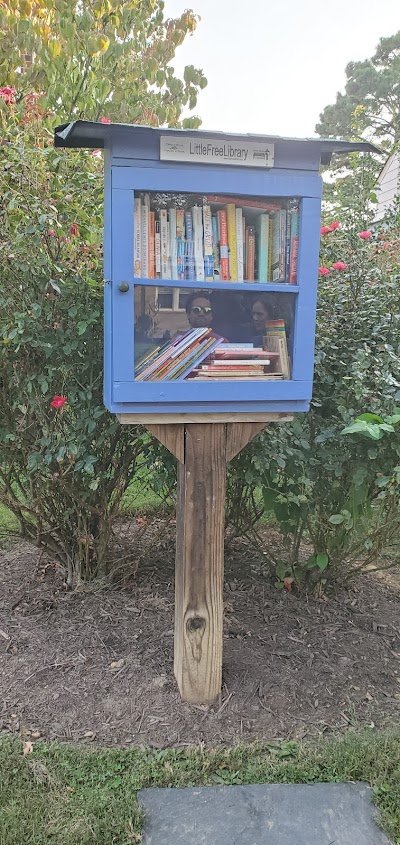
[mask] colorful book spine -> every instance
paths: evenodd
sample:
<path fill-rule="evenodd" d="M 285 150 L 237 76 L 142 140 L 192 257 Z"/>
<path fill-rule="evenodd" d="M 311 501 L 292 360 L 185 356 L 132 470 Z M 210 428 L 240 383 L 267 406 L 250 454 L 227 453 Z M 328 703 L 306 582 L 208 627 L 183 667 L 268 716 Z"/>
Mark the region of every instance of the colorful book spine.
<path fill-rule="evenodd" d="M 161 278 L 166 279 L 170 278 L 169 257 L 168 223 L 167 210 L 162 208 L 160 211 L 160 224 L 161 246 Z"/>
<path fill-rule="evenodd" d="M 299 207 L 297 203 L 291 210 L 290 241 L 290 251 L 289 274 L 289 281 L 292 285 L 297 283 L 297 265 L 298 255 L 299 233 Z"/>
<path fill-rule="evenodd" d="M 182 238 L 178 238 L 176 244 L 177 242 L 177 276 L 178 280 L 185 280 L 186 276 L 186 243 Z"/>
<path fill-rule="evenodd" d="M 256 241 L 255 236 L 255 229 L 252 225 L 246 228 L 246 265 L 245 280 L 249 282 L 253 282 L 255 278 L 255 245 Z"/>
<path fill-rule="evenodd" d="M 141 199 L 138 197 L 134 199 L 134 277 L 141 277 L 142 273 L 142 267 L 141 254 L 142 250 L 141 237 Z"/>
<path fill-rule="evenodd" d="M 203 231 L 202 210 L 200 206 L 193 206 L 192 211 L 193 230 L 194 248 L 195 274 L 197 281 L 205 281 L 204 266 L 203 243 Z"/>
<path fill-rule="evenodd" d="M 214 281 L 220 281 L 220 261 L 219 244 L 218 223 L 218 219 L 216 215 L 212 215 L 212 246 L 213 254 L 214 276 Z"/>
<path fill-rule="evenodd" d="M 169 239 L 170 270 L 170 278 L 174 280 L 178 280 L 177 253 L 176 222 L 176 208 L 168 208 Z"/>
<path fill-rule="evenodd" d="M 243 255 L 244 251 L 243 236 L 243 217 L 242 208 L 236 207 L 236 232 L 237 254 L 237 280 L 241 283 L 244 279 L 244 268 Z"/>
<path fill-rule="evenodd" d="M 155 212 L 150 210 L 149 213 L 149 247 L 148 270 L 148 278 L 155 278 Z"/>
<path fill-rule="evenodd" d="M 223 209 L 218 212 L 219 245 L 220 251 L 220 281 L 229 281 L 229 251 L 228 240 L 227 217 L 226 209 Z"/>
<path fill-rule="evenodd" d="M 280 244 L 279 265 L 280 281 L 285 281 L 286 263 L 286 241 L 287 219 L 287 213 L 286 209 L 282 209 L 279 213 L 280 227 Z"/>
<path fill-rule="evenodd" d="M 196 277 L 195 270 L 194 253 L 193 226 L 192 215 L 190 211 L 185 212 L 186 243 L 186 276 L 189 280 L 194 281 Z"/>
<path fill-rule="evenodd" d="M 141 256 L 142 278 L 148 278 L 149 274 L 149 206 L 147 203 L 143 203 L 141 209 Z"/>
<path fill-rule="evenodd" d="M 185 214 L 184 209 L 176 209 L 176 237 L 178 241 L 185 239 Z"/>
<path fill-rule="evenodd" d="M 258 281 L 266 284 L 269 280 L 268 267 L 269 241 L 269 232 L 270 228 L 269 221 L 269 215 L 265 213 L 260 215 L 258 222 Z"/>
<path fill-rule="evenodd" d="M 211 209 L 209 205 L 204 205 L 203 210 L 204 245 L 204 277 L 205 281 L 214 281 L 214 276 L 213 249 L 212 226 L 212 220 Z"/>
<path fill-rule="evenodd" d="M 155 278 L 161 278 L 161 242 L 160 225 L 160 221 L 156 219 L 155 224 Z"/>
<path fill-rule="evenodd" d="M 271 275 L 273 283 L 281 281 L 281 250 L 282 246 L 281 241 L 281 223 L 280 212 L 276 212 L 272 218 L 272 234 L 271 257 Z"/>
<path fill-rule="evenodd" d="M 226 207 L 227 219 L 228 242 L 229 248 L 229 272 L 230 280 L 237 281 L 238 277 L 237 248 L 236 223 L 236 207 L 234 203 L 228 203 Z"/>

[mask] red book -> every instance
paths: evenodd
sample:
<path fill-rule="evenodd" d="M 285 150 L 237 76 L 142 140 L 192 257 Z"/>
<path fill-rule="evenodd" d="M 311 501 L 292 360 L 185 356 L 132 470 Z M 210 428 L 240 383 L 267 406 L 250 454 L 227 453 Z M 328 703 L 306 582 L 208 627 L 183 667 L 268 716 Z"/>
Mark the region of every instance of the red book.
<path fill-rule="evenodd" d="M 229 281 L 230 278 L 229 273 L 229 263 L 228 240 L 227 217 L 226 209 L 220 209 L 218 213 L 219 241 L 220 249 L 220 281 Z"/>

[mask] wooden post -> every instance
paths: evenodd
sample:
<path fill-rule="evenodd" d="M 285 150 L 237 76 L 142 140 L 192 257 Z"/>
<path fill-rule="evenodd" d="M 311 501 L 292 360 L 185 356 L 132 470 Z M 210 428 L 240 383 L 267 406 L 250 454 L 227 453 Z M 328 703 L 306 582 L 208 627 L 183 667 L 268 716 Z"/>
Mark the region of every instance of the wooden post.
<path fill-rule="evenodd" d="M 174 672 L 182 699 L 194 703 L 212 703 L 221 692 L 222 680 L 224 548 L 226 464 L 267 424 L 263 422 L 202 423 L 147 425 L 148 430 L 162 442 L 178 459 L 178 485 L 176 517 L 175 635 L 174 648 Z"/>

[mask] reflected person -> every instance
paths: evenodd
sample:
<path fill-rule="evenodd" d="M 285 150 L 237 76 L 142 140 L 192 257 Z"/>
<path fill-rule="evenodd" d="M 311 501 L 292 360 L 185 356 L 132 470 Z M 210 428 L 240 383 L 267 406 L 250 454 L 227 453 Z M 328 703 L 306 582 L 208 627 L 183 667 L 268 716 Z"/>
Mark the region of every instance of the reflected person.
<path fill-rule="evenodd" d="M 209 297 L 205 294 L 196 292 L 189 297 L 186 306 L 186 312 L 189 324 L 193 328 L 210 328 L 212 324 L 213 315 L 211 302 Z"/>

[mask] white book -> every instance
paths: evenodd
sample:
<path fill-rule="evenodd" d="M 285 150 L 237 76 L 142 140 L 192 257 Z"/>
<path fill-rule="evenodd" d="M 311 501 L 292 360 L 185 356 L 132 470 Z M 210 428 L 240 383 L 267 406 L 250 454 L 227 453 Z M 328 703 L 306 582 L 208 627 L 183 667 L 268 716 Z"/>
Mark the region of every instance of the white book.
<path fill-rule="evenodd" d="M 141 210 L 141 225 L 142 229 L 141 234 L 141 264 L 142 272 L 141 274 L 142 278 L 148 278 L 149 268 L 149 208 L 147 204 L 143 204 Z"/>
<path fill-rule="evenodd" d="M 155 270 L 156 278 L 161 278 L 161 240 L 160 225 L 160 221 L 156 220 L 155 223 Z"/>
<path fill-rule="evenodd" d="M 205 205 L 203 208 L 204 241 L 204 275 L 205 281 L 213 281 L 214 279 L 213 242 L 212 233 L 212 220 L 211 209 L 209 205 Z"/>
<path fill-rule="evenodd" d="M 194 206 L 192 209 L 193 231 L 194 249 L 195 269 L 196 281 L 204 281 L 205 277 L 204 270 L 203 237 L 203 231 L 202 210 L 200 206 Z"/>
<path fill-rule="evenodd" d="M 161 278 L 166 279 L 170 278 L 169 259 L 169 250 L 168 227 L 167 209 L 160 209 L 160 226 L 161 248 Z"/>
<path fill-rule="evenodd" d="M 141 233 L 141 198 L 135 198 L 134 201 L 134 277 L 141 277 L 142 273 L 141 252 L 142 254 Z"/>
<path fill-rule="evenodd" d="M 236 208 L 236 230 L 237 252 L 237 281 L 244 281 L 243 250 L 243 223 L 242 208 Z"/>
<path fill-rule="evenodd" d="M 170 278 L 174 280 L 178 280 L 177 251 L 177 245 L 176 234 L 177 222 L 176 208 L 168 208 L 169 232 L 169 240 L 170 248 L 169 252 L 170 256 Z"/>

